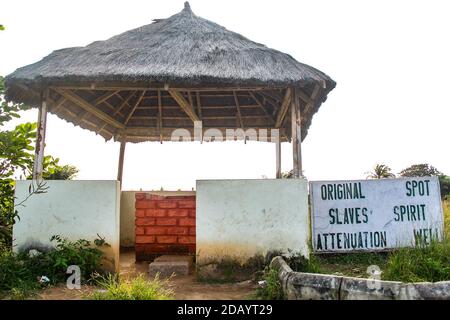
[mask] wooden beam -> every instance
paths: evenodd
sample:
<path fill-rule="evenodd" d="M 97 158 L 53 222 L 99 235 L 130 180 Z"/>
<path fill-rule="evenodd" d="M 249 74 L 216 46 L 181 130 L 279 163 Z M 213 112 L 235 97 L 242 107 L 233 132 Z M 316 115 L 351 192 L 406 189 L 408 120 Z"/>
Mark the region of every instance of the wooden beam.
<path fill-rule="evenodd" d="M 192 105 L 187 101 L 179 91 L 171 89 L 168 90 L 168 91 L 174 100 L 179 104 L 182 109 L 189 117 L 192 121 L 200 121 L 200 119 L 195 112 Z"/>
<path fill-rule="evenodd" d="M 282 102 L 283 96 L 275 92 L 271 92 L 270 90 L 264 90 L 266 91 L 261 91 L 261 93 L 269 97 L 274 100 L 277 104 L 280 104 Z"/>
<path fill-rule="evenodd" d="M 161 91 L 159 90 L 157 91 L 158 105 L 158 128 L 160 139 L 160 143 L 164 142 L 163 141 L 163 121 L 162 106 Z"/>
<path fill-rule="evenodd" d="M 71 91 L 65 90 L 58 88 L 52 88 L 62 96 L 69 100 L 70 100 L 82 108 L 91 113 L 100 119 L 113 126 L 117 128 L 122 129 L 126 127 L 121 123 L 107 114 L 102 111 L 91 104 L 82 98 Z"/>
<path fill-rule="evenodd" d="M 320 91 L 320 86 L 317 84 L 316 84 L 310 97 L 309 96 L 309 101 L 304 108 L 304 112 L 306 115 L 309 111 L 309 109 L 313 107 L 316 102 L 316 100 Z M 300 97 L 301 99 L 301 96 Z"/>
<path fill-rule="evenodd" d="M 33 180 L 42 180 L 43 176 L 43 171 L 44 153 L 46 132 L 47 116 L 47 102 L 48 90 L 44 90 L 41 94 L 41 103 L 39 107 L 38 114 L 38 126 L 36 134 L 35 150 L 35 154 L 33 168 Z"/>
<path fill-rule="evenodd" d="M 282 177 L 281 174 L 281 137 L 278 137 L 275 142 L 276 152 L 276 178 L 279 179 Z"/>
<path fill-rule="evenodd" d="M 291 131 L 293 151 L 293 172 L 294 178 L 298 178 L 302 177 L 302 166 L 301 143 L 301 119 L 299 102 L 298 95 L 298 88 L 295 88 L 292 92 L 291 102 L 290 106 L 291 112 Z"/>
<path fill-rule="evenodd" d="M 284 98 L 282 98 L 278 100 L 274 98 L 270 95 L 268 95 L 266 91 L 258 91 L 259 94 L 267 101 L 273 105 L 278 106 L 282 103 L 283 99 Z"/>
<path fill-rule="evenodd" d="M 56 112 L 66 101 L 67 100 L 63 97 L 61 97 L 53 106 L 51 110 L 51 112 Z"/>
<path fill-rule="evenodd" d="M 142 91 L 141 95 L 138 98 L 136 102 L 132 108 L 132 109 L 127 116 L 124 122 L 125 127 L 126 126 L 134 113 L 137 107 L 140 103 L 142 99 L 145 94 L 145 91 Z"/>
<path fill-rule="evenodd" d="M 116 90 L 112 92 L 108 92 L 97 98 L 91 103 L 95 106 L 96 106 L 101 103 L 107 100 L 111 97 L 119 92 L 120 92 L 120 90 Z"/>
<path fill-rule="evenodd" d="M 121 104 L 114 112 L 112 115 L 113 116 L 117 115 L 125 106 L 126 105 L 130 106 L 128 102 L 129 102 L 131 98 L 135 95 L 137 91 L 133 91 L 135 92 L 131 92 Z"/>
<path fill-rule="evenodd" d="M 302 99 L 305 103 L 310 104 L 314 103 L 314 100 L 306 94 L 303 90 L 299 89 L 299 92 L 298 92 L 300 99 Z"/>
<path fill-rule="evenodd" d="M 263 111 L 270 120 L 271 123 L 275 123 L 275 119 L 272 116 L 267 110 L 263 104 L 259 100 L 255 95 L 253 92 L 249 91 L 248 93 Z"/>
<path fill-rule="evenodd" d="M 154 127 L 127 127 L 127 128 L 116 133 L 115 136 L 116 141 L 120 141 L 124 140 L 129 141 L 137 137 L 154 141 L 160 141 L 160 133 L 158 129 Z M 170 138 L 174 130 L 180 128 L 175 126 L 169 128 L 166 124 L 162 131 L 164 141 L 170 140 Z M 230 130 L 230 127 L 219 126 L 217 127 L 210 126 L 201 128 L 205 131 L 211 128 L 219 130 L 223 135 L 226 139 L 226 130 Z M 259 128 L 265 132 L 270 132 L 274 127 L 262 126 L 253 127 L 259 135 Z M 279 134 L 281 141 L 288 141 L 282 138 L 286 136 L 286 132 L 284 128 L 281 128 Z M 194 138 L 194 127 L 190 128 L 186 128 L 191 134 Z"/>
<path fill-rule="evenodd" d="M 105 94 L 99 97 L 92 102 L 93 106 L 96 106 L 103 102 L 105 102 L 110 109 L 114 109 L 106 100 L 120 91 L 115 91 L 113 92 L 108 92 Z M 85 116 L 89 114 L 90 113 L 86 110 L 83 111 L 83 112 L 78 115 L 77 116 L 78 120 L 83 121 Z"/>
<path fill-rule="evenodd" d="M 201 120 L 202 117 L 202 107 L 200 93 L 198 90 L 196 93 L 197 109 L 198 115 Z"/>
<path fill-rule="evenodd" d="M 121 141 L 120 145 L 119 158 L 118 167 L 117 180 L 121 182 L 122 182 L 123 174 L 124 157 L 125 151 L 126 141 L 124 140 L 125 141 Z"/>
<path fill-rule="evenodd" d="M 233 91 L 233 94 L 237 110 L 237 114 L 240 126 L 243 129 L 241 130 L 245 130 L 245 129 L 241 112 L 239 101 L 235 91 Z"/>
<path fill-rule="evenodd" d="M 119 90 L 123 91 L 130 90 L 136 90 L 140 91 L 142 90 L 151 91 L 160 89 L 165 90 L 165 84 L 155 85 L 150 85 L 150 83 L 134 82 L 136 83 L 124 82 L 119 82 L 115 83 L 109 82 L 103 82 L 93 83 L 92 85 L 88 85 L 84 82 L 71 85 L 48 86 L 52 89 L 57 88 L 61 89 L 82 90 L 90 90 L 94 91 L 99 90 L 105 91 L 109 90 L 114 91 Z M 276 86 L 268 88 L 267 86 L 241 86 L 215 87 L 217 86 L 209 87 L 187 87 L 175 86 L 171 85 L 169 90 L 180 91 L 202 91 L 200 92 L 209 91 L 240 91 L 257 90 L 278 89 L 282 89 L 286 86 Z"/>
<path fill-rule="evenodd" d="M 275 125 L 276 128 L 280 128 L 283 122 L 290 104 L 292 96 L 292 92 L 291 88 L 287 88 L 281 105 L 278 112 L 276 120 Z"/>

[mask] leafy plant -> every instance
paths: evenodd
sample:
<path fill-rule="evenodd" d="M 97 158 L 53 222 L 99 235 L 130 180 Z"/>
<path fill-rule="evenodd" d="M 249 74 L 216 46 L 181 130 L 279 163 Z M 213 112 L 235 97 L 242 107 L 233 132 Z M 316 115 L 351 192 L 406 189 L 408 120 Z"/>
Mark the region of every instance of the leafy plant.
<path fill-rule="evenodd" d="M 174 295 L 173 291 L 169 288 L 170 284 L 170 278 L 163 281 L 160 280 L 158 273 L 153 280 L 148 281 L 142 274 L 132 279 L 124 279 L 117 275 L 110 274 L 106 276 L 97 276 L 95 282 L 101 289 L 100 291 L 96 291 L 91 294 L 86 296 L 87 299 L 100 300 L 164 300 L 171 299 Z"/>
<path fill-rule="evenodd" d="M 310 255 L 309 259 L 307 259 L 303 256 L 299 254 L 295 254 L 289 253 L 291 254 L 285 255 L 283 257 L 286 262 L 293 270 L 298 272 L 315 273 L 321 273 L 321 269 L 319 263 L 319 262 L 316 256 L 312 254 Z"/>
<path fill-rule="evenodd" d="M 4 124 L 4 123 L 13 119 L 14 118 L 18 118 L 20 117 L 18 113 L 19 111 L 24 110 L 30 109 L 30 107 L 24 104 L 17 104 L 9 102 L 8 102 L 4 99 L 5 87 L 5 81 L 4 77 L 0 76 L 0 126 Z M 4 30 L 0 26 L 0 30 Z"/>
<path fill-rule="evenodd" d="M 38 289 L 42 288 L 43 284 L 38 282 L 38 277 L 45 276 L 50 279 L 50 284 L 56 284 L 65 281 L 67 277 L 66 270 L 69 265 L 79 265 L 81 272 L 81 279 L 83 283 L 89 282 L 94 273 L 98 274 L 101 268 L 102 251 L 97 247 L 92 246 L 90 242 L 85 240 L 69 241 L 59 236 L 55 236 L 50 240 L 55 242 L 55 247 L 46 251 L 38 251 L 38 254 L 30 255 L 28 250 L 17 253 L 12 252 L 12 250 L 3 248 L 0 252 L 0 295 L 24 295 Z"/>
<path fill-rule="evenodd" d="M 264 300 L 280 300 L 284 299 L 284 296 L 281 284 L 278 278 L 278 271 L 275 269 L 267 267 L 265 270 L 263 278 L 263 284 L 257 288 L 256 294 L 256 298 Z"/>

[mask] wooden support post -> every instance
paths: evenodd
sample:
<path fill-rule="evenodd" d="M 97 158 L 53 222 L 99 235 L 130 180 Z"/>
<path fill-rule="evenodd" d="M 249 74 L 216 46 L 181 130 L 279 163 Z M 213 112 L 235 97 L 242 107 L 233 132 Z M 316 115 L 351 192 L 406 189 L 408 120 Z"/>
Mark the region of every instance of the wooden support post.
<path fill-rule="evenodd" d="M 158 110 L 158 124 L 159 138 L 161 145 L 163 142 L 163 121 L 162 106 L 162 102 L 161 91 L 157 89 Z"/>
<path fill-rule="evenodd" d="M 123 170 L 124 158 L 126 142 L 124 139 L 122 142 L 121 140 L 120 147 L 119 158 L 118 167 L 117 180 L 121 182 L 122 182 Z"/>
<path fill-rule="evenodd" d="M 43 170 L 44 153 L 45 143 L 46 128 L 47 118 L 47 97 L 49 91 L 45 90 L 41 92 L 41 103 L 38 110 L 38 125 L 36 137 L 35 154 L 33 170 L 33 180 L 42 180 Z"/>
<path fill-rule="evenodd" d="M 296 88 L 292 90 L 291 107 L 291 131 L 293 151 L 293 172 L 294 178 L 299 178 L 303 176 L 302 171 L 302 166 L 301 143 L 301 121 L 300 108 L 299 101 L 298 88 Z"/>
<path fill-rule="evenodd" d="M 278 137 L 276 141 L 275 140 L 276 152 L 276 179 L 280 179 L 282 178 L 281 173 L 281 137 Z"/>

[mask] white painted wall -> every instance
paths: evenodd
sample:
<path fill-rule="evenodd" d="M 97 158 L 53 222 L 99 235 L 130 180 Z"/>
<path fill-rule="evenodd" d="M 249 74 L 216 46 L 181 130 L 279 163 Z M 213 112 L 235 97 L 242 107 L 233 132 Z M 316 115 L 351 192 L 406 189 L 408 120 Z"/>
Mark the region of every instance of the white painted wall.
<path fill-rule="evenodd" d="M 105 254 L 105 268 L 119 270 L 119 248 L 120 185 L 118 181 L 62 181 L 50 180 L 45 182 L 48 189 L 44 194 L 35 194 L 28 198 L 23 206 L 17 207 L 20 219 L 14 224 L 13 232 L 15 251 L 32 246 L 47 247 L 51 245 L 50 238 L 54 235 L 60 235 L 71 240 L 85 239 L 92 241 L 96 239 L 98 234 L 106 240 L 110 247 L 104 248 Z M 16 181 L 16 205 L 28 196 L 31 181 Z"/>
<path fill-rule="evenodd" d="M 243 262 L 258 253 L 265 253 L 272 250 L 285 250 L 290 249 L 308 257 L 308 247 L 307 243 L 309 230 L 308 219 L 308 193 L 306 180 L 296 179 L 262 179 L 260 180 L 203 180 L 197 181 L 197 219 L 196 223 L 197 239 L 197 261 L 201 264 L 227 257 Z"/>
<path fill-rule="evenodd" d="M 120 212 L 120 246 L 125 247 L 134 247 L 135 241 L 135 197 L 136 191 L 121 191 Z"/>

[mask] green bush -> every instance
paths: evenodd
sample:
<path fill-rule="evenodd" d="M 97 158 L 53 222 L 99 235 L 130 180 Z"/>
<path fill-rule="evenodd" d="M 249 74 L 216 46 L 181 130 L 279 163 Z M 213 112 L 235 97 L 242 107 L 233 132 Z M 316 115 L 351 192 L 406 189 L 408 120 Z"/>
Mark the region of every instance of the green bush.
<path fill-rule="evenodd" d="M 96 284 L 100 286 L 101 290 L 92 293 L 84 298 L 95 300 L 166 300 L 173 297 L 173 291 L 168 288 L 170 279 L 163 280 L 162 282 L 157 274 L 153 280 L 149 281 L 142 275 L 140 275 L 132 279 L 123 279 L 116 275 L 110 275 L 97 277 Z"/>
<path fill-rule="evenodd" d="M 281 284 L 278 278 L 278 271 L 275 269 L 267 267 L 265 271 L 263 278 L 265 282 L 262 286 L 257 288 L 256 295 L 256 299 L 269 300 L 280 300 L 284 299 L 284 296 Z"/>
<path fill-rule="evenodd" d="M 68 266 L 73 265 L 79 265 L 81 272 L 81 279 L 83 283 L 88 282 L 91 278 L 91 274 L 100 270 L 102 253 L 98 246 L 105 245 L 103 240 L 95 241 L 96 247 L 93 247 L 89 241 L 83 240 L 72 242 L 59 236 L 55 236 L 50 240 L 57 243 L 54 248 L 36 255 L 30 255 L 28 250 L 14 254 L 11 249 L 3 249 L 0 253 L 0 296 L 6 296 L 18 297 L 25 296 L 37 289 L 42 288 L 43 284 L 39 283 L 38 278 L 42 276 L 48 277 L 50 281 L 47 285 L 55 284 L 66 281 L 67 277 L 66 271 Z"/>
<path fill-rule="evenodd" d="M 283 256 L 283 257 L 286 262 L 291 268 L 293 270 L 297 272 L 314 273 L 322 273 L 321 267 L 318 258 L 314 254 L 310 254 L 309 260 L 308 258 L 307 260 L 304 256 L 297 254 L 291 254 L 293 255 L 289 255 Z"/>

